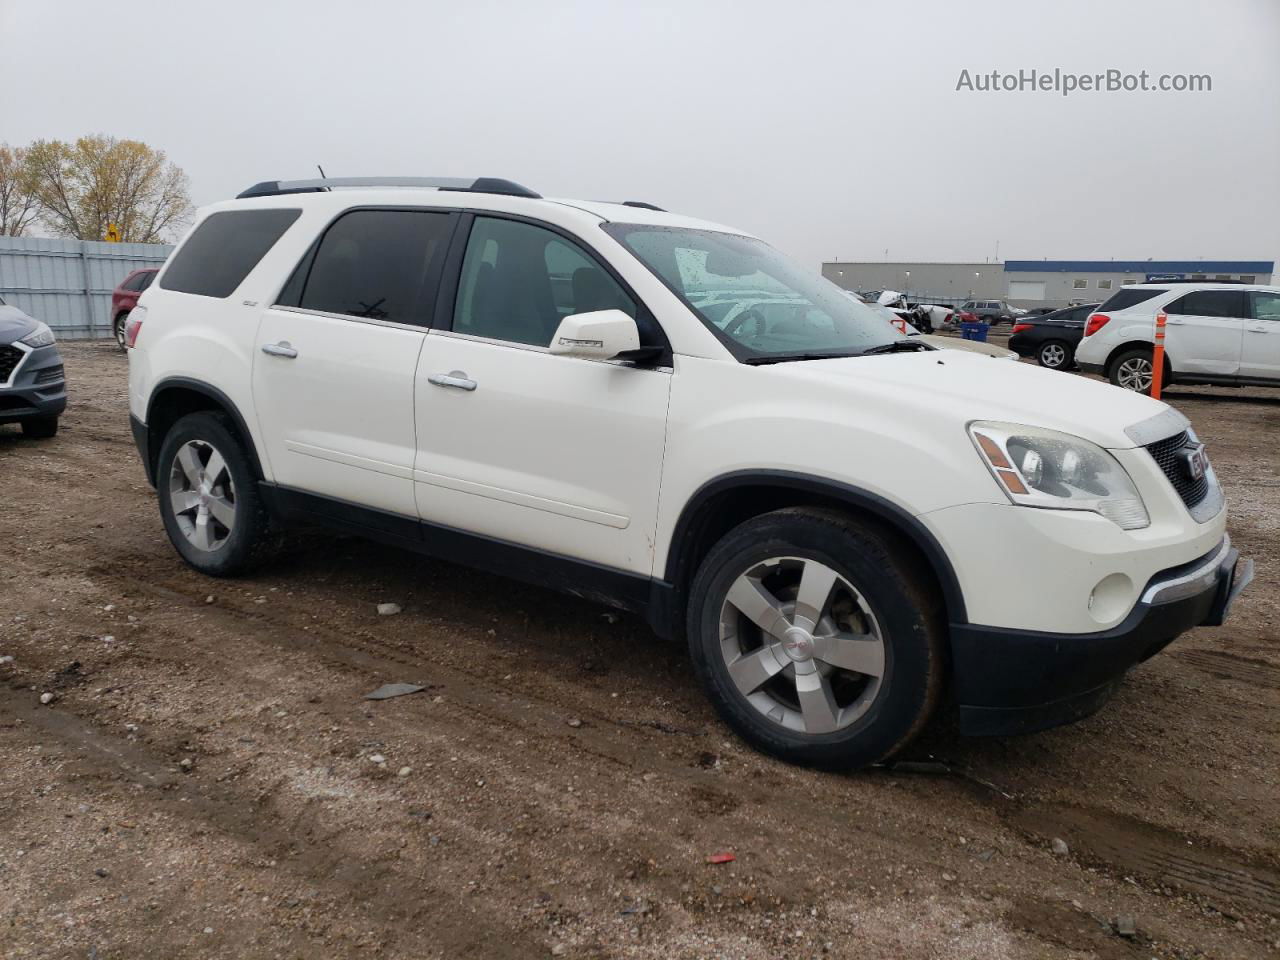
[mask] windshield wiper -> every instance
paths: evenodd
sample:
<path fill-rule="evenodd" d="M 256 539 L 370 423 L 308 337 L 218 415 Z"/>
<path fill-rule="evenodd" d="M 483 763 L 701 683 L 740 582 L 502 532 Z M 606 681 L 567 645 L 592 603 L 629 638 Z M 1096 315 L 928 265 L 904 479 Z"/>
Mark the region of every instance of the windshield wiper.
<path fill-rule="evenodd" d="M 780 354 L 762 355 L 745 358 L 742 362 L 749 365 L 761 365 L 785 362 L 811 360 L 816 360 L 853 357 L 861 354 L 855 351 L 842 350 L 844 351 L 815 351 L 787 354 Z"/>
<path fill-rule="evenodd" d="M 924 342 L 909 340 L 899 340 L 862 350 L 860 355 L 872 355 L 892 353 L 905 350 L 912 351 L 923 350 L 927 351 L 937 349 Z"/>

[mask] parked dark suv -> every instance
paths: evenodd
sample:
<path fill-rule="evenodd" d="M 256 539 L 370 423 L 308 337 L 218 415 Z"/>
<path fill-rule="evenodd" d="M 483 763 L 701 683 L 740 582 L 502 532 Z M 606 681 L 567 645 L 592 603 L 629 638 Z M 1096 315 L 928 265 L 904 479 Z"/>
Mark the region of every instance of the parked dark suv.
<path fill-rule="evenodd" d="M 128 313 L 136 306 L 140 294 L 148 288 L 158 272 L 158 268 L 145 268 L 132 271 L 112 292 L 112 302 L 113 332 L 117 343 L 122 351 L 126 348 L 124 330 Z"/>
<path fill-rule="evenodd" d="M 64 369 L 52 332 L 48 326 L 0 299 L 0 424 L 19 422 L 26 436 L 42 438 L 55 436 L 58 426 L 58 418 L 65 408 L 67 399 Z"/>
<path fill-rule="evenodd" d="M 976 316 L 979 320 L 995 326 L 1003 322 L 1013 323 L 1015 319 L 1020 316 L 1021 312 L 1002 300 L 970 300 L 961 305 L 960 310 L 971 313 Z"/>

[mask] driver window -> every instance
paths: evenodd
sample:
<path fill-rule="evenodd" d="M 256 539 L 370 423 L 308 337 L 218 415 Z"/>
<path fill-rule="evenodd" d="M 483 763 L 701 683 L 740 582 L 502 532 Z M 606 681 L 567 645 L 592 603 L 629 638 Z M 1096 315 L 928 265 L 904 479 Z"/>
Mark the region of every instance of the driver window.
<path fill-rule="evenodd" d="M 572 314 L 618 308 L 635 318 L 637 306 L 606 270 L 574 243 L 552 231 L 526 222 L 485 217 L 475 218 L 464 257 L 452 328 L 455 332 L 516 343 L 548 346 L 562 318 Z"/>

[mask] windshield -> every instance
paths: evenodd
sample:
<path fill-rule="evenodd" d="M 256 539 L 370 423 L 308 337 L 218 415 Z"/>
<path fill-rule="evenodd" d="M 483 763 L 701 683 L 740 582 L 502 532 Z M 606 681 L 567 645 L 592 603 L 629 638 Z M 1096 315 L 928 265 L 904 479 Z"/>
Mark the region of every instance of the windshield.
<path fill-rule="evenodd" d="M 851 298 L 840 287 L 793 264 L 766 243 L 750 238 L 714 231 L 613 223 L 602 225 L 689 306 L 740 361 L 751 362 L 763 359 L 850 356 L 905 338 L 866 305 Z"/>

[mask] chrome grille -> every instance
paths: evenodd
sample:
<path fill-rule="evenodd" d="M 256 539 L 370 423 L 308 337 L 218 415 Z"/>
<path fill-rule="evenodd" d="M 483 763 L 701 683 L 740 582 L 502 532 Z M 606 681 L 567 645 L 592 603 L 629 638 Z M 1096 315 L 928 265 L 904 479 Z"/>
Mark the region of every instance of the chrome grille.
<path fill-rule="evenodd" d="M 1149 444 L 1145 448 L 1165 475 L 1188 508 L 1194 507 L 1206 498 L 1209 488 L 1209 477 L 1207 473 L 1196 479 L 1191 476 L 1185 466 L 1185 459 L 1179 454 L 1183 449 L 1194 445 L 1187 430 L 1174 436 Z"/>

